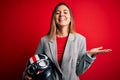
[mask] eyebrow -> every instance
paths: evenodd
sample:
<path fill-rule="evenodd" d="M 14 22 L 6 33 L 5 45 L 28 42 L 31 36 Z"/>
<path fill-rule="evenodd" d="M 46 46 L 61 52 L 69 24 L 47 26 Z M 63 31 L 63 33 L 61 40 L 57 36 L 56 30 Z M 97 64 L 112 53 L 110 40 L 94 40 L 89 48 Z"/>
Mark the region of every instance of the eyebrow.
<path fill-rule="evenodd" d="M 70 11 L 66 9 L 64 10 L 62 11 Z M 56 12 L 59 11 L 61 10 L 57 10 Z"/>

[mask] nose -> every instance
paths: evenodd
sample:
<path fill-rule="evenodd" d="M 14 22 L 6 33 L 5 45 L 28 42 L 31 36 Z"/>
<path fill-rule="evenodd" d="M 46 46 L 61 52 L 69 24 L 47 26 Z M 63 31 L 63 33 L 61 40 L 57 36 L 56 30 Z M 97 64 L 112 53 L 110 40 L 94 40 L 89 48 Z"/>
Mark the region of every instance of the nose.
<path fill-rule="evenodd" d="M 63 16 L 64 14 L 64 12 L 62 10 L 60 13 L 60 16 Z"/>

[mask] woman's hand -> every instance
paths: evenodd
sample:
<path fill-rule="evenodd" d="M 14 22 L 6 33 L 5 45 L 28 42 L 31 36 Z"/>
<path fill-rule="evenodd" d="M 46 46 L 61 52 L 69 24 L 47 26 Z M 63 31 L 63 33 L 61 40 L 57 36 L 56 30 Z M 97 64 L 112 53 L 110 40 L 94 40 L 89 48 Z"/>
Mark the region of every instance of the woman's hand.
<path fill-rule="evenodd" d="M 105 53 L 113 51 L 110 49 L 103 49 L 103 47 L 97 47 L 99 48 L 94 48 L 88 51 L 88 54 L 91 56 L 98 54 L 102 54 Z"/>
<path fill-rule="evenodd" d="M 30 78 L 27 74 L 25 77 L 25 80 L 33 80 L 31 76 Z"/>

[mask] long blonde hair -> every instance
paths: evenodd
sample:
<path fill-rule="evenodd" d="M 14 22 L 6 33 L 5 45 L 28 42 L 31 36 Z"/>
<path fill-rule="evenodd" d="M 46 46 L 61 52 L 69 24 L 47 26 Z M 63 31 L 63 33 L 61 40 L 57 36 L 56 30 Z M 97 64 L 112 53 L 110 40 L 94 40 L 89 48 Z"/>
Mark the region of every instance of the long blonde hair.
<path fill-rule="evenodd" d="M 69 33 L 75 33 L 74 26 L 74 20 L 72 12 L 70 8 L 67 4 L 63 3 L 59 3 L 55 8 L 52 14 L 50 26 L 49 33 L 48 31 L 49 41 L 51 41 L 53 39 L 57 32 L 57 26 L 55 22 L 55 15 L 57 10 L 59 6 L 64 5 L 68 8 L 70 13 L 71 19 L 69 26 Z"/>

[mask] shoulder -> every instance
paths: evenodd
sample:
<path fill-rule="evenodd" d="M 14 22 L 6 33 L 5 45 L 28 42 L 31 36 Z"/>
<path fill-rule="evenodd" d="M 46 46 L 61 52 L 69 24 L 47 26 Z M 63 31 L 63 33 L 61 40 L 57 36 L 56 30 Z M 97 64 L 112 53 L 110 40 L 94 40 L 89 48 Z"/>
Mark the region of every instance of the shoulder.
<path fill-rule="evenodd" d="M 75 34 L 75 38 L 80 39 L 86 39 L 84 35 L 83 37 L 83 35 L 79 33 L 75 33 L 74 36 Z"/>
<path fill-rule="evenodd" d="M 41 38 L 41 42 L 48 42 L 49 37 L 50 36 L 46 35 L 42 37 Z"/>
<path fill-rule="evenodd" d="M 48 39 L 49 38 L 48 35 L 44 35 L 46 36 L 41 37 L 41 39 Z"/>

